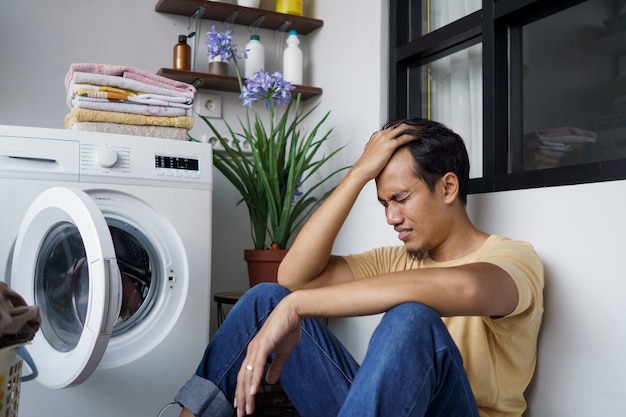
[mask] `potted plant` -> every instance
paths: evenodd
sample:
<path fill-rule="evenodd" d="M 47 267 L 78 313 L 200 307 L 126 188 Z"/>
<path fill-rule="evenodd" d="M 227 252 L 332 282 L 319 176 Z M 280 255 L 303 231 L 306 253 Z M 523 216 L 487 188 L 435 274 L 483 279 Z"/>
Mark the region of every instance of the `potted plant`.
<path fill-rule="evenodd" d="M 263 280 L 275 280 L 278 263 L 269 268 L 272 272 L 255 277 L 249 259 L 256 254 L 268 256 L 276 255 L 281 260 L 294 234 L 312 212 L 332 191 L 334 187 L 324 192 L 320 189 L 327 181 L 348 167 L 337 169 L 324 177 L 320 177 L 320 169 L 344 147 L 340 147 L 323 156 L 320 151 L 330 138 L 332 129 L 321 132 L 322 125 L 328 119 L 328 112 L 308 130 L 304 123 L 310 119 L 317 105 L 307 111 L 302 108 L 299 95 L 293 100 L 291 92 L 294 88 L 292 84 L 283 80 L 281 72 L 271 73 L 259 71 L 243 81 L 236 60 L 245 57 L 245 51 L 239 51 L 233 42 L 230 31 L 216 32 L 214 28 L 206 34 L 209 58 L 219 57 L 224 61 L 234 61 L 244 107 L 244 116 L 238 118 L 238 130 L 224 121 L 229 134 L 225 138 L 208 118 L 200 116 L 224 150 L 214 153 L 214 165 L 241 194 L 249 214 L 254 250 L 246 250 L 245 255 L 249 269 L 251 286 Z M 266 114 L 262 115 L 254 109 L 261 104 Z"/>

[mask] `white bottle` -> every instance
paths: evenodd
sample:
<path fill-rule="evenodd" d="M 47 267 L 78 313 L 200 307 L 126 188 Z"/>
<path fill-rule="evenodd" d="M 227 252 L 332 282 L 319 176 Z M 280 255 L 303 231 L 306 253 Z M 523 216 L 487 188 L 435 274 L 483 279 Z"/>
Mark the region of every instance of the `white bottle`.
<path fill-rule="evenodd" d="M 293 84 L 302 85 L 303 81 L 303 56 L 302 51 L 298 46 L 300 42 L 296 30 L 290 30 L 289 34 L 286 41 L 287 45 L 283 53 L 283 78 Z"/>
<path fill-rule="evenodd" d="M 247 52 L 247 57 L 245 61 L 245 69 L 244 74 L 245 78 L 251 77 L 254 73 L 260 70 L 265 69 L 265 63 L 264 48 L 260 41 L 259 35 L 251 35 L 249 43 L 247 44 L 245 48 Z"/>

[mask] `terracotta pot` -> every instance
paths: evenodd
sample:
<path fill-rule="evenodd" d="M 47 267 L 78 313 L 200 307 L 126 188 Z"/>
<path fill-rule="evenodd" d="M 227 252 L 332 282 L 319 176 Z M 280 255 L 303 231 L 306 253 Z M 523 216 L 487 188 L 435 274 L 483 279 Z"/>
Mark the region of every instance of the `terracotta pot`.
<path fill-rule="evenodd" d="M 262 282 L 277 282 L 277 275 L 278 267 L 288 250 L 244 250 L 244 258 L 248 265 L 248 270 L 250 287 Z"/>

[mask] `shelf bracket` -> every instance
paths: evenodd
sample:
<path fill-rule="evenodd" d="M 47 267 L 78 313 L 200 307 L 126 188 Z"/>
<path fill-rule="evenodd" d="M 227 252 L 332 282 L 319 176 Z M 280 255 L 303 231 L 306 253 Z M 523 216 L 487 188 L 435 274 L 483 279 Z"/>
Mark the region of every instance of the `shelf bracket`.
<path fill-rule="evenodd" d="M 200 20 L 204 15 L 206 7 L 205 5 L 201 5 L 190 17 L 189 27 L 190 26 L 189 30 L 193 30 L 194 34 L 193 43 L 193 51 L 191 55 L 191 68 L 196 68 L 196 60 L 195 58 L 199 40 Z"/>
<path fill-rule="evenodd" d="M 204 84 L 204 80 L 200 78 L 196 78 L 191 84 L 197 89 L 201 88 Z"/>
<path fill-rule="evenodd" d="M 239 11 L 238 10 L 234 10 L 224 21 L 224 22 L 226 25 L 227 29 L 232 29 L 239 13 Z"/>
<path fill-rule="evenodd" d="M 291 20 L 287 20 L 279 26 L 276 30 L 280 32 L 287 32 L 289 27 L 292 25 L 292 21 Z"/>
<path fill-rule="evenodd" d="M 267 16 L 263 15 L 261 15 L 251 23 L 249 27 L 253 29 L 252 31 L 254 32 L 258 32 L 258 30 L 261 24 L 265 18 Z"/>
<path fill-rule="evenodd" d="M 204 15 L 206 8 L 205 4 L 198 7 L 198 8 L 190 17 L 191 20 L 195 23 L 195 22 L 197 19 L 201 19 Z"/>

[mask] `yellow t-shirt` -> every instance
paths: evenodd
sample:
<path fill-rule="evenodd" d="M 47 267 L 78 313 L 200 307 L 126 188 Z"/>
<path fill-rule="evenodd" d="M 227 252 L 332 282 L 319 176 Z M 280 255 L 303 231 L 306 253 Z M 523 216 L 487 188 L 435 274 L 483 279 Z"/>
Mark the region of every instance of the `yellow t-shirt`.
<path fill-rule="evenodd" d="M 378 248 L 361 254 L 344 256 L 356 279 L 387 273 L 419 268 L 448 267 L 478 262 L 487 262 L 497 265 L 508 273 L 516 284 L 519 296 L 518 304 L 512 313 L 505 317 L 497 318 L 472 316 L 466 317 L 448 317 L 442 318 L 462 354 L 466 371 L 482 417 L 520 417 L 526 408 L 524 393 L 534 373 L 537 354 L 537 339 L 543 312 L 543 291 L 544 279 L 542 262 L 530 244 L 498 236 L 491 235 L 477 251 L 461 258 L 445 262 L 437 262 L 429 258 L 419 261 L 412 258 L 402 246 Z"/>

